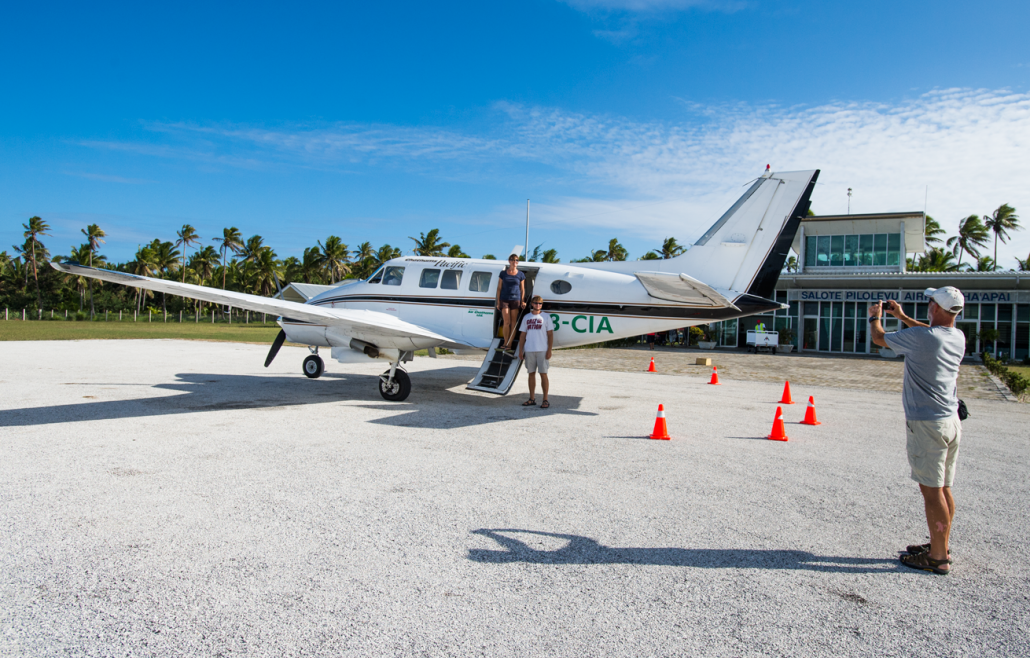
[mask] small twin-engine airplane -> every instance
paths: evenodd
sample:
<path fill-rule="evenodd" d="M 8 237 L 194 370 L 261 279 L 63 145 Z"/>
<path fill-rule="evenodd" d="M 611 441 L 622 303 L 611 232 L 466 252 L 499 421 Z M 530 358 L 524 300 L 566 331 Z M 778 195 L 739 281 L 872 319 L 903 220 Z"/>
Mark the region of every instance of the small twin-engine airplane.
<path fill-rule="evenodd" d="M 526 295 L 540 294 L 554 323 L 554 348 L 569 347 L 763 313 L 781 306 L 770 298 L 802 218 L 806 216 L 819 170 L 777 173 L 766 170 L 690 249 L 678 257 L 662 260 L 561 264 L 523 262 L 518 267 L 526 276 Z M 503 395 L 510 390 L 522 362 L 514 354 L 500 349 L 499 314 L 494 312 L 497 278 L 503 266 L 499 261 L 427 257 L 401 257 L 385 263 L 366 280 L 323 287 L 305 303 L 265 297 L 87 267 L 73 263 L 51 265 L 67 273 L 275 315 L 281 328 L 264 363 L 267 368 L 285 340 L 308 346 L 312 354 L 303 361 L 303 371 L 310 379 L 319 377 L 325 368 L 317 349 L 330 347 L 332 358 L 342 363 L 372 358 L 389 361 L 389 369 L 379 377 L 379 391 L 386 400 L 404 401 L 411 391 L 411 380 L 400 364 L 412 360 L 414 351 L 427 348 L 433 357 L 437 346 L 457 351 L 486 351 L 484 363 L 467 388 Z"/>

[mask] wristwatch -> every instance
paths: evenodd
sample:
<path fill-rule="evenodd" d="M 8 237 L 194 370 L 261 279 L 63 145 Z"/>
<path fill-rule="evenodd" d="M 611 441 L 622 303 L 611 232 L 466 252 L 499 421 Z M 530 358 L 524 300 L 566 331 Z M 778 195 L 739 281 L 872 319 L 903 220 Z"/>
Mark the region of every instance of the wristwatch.
<path fill-rule="evenodd" d="M 870 316 L 868 320 L 869 322 L 870 323 L 880 320 L 880 317 L 878 316 Z"/>

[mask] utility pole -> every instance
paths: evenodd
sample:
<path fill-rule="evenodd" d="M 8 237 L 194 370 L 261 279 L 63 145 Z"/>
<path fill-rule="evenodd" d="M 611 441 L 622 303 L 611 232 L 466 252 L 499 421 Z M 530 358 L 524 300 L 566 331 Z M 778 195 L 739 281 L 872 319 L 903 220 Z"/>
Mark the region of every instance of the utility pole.
<path fill-rule="evenodd" d="M 531 200 L 527 199 L 526 220 L 525 241 L 524 256 L 524 260 L 528 262 L 529 251 L 528 253 L 529 246 L 528 235 L 529 227 L 530 205 L 530 201 Z"/>

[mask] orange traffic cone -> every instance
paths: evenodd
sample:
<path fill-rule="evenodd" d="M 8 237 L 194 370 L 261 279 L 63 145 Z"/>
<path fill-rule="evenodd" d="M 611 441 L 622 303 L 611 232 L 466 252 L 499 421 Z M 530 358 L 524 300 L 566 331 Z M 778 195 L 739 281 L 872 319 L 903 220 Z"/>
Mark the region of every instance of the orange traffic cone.
<path fill-rule="evenodd" d="M 664 409 L 663 404 L 660 404 L 658 410 L 654 428 L 652 435 L 648 438 L 659 440 L 669 440 L 672 438 L 668 435 Z"/>
<path fill-rule="evenodd" d="M 799 424 L 814 425 L 819 425 L 822 423 L 817 420 L 814 402 L 814 397 L 810 396 L 804 420 Z"/>
<path fill-rule="evenodd" d="M 647 372 L 656 372 L 656 370 L 653 357 L 651 357 L 649 366 L 647 370 Z"/>
<path fill-rule="evenodd" d="M 790 387 L 789 380 L 785 382 L 785 387 L 783 393 L 782 398 L 779 403 L 782 404 L 795 404 L 791 397 Z"/>
<path fill-rule="evenodd" d="M 718 377 L 717 371 L 717 367 L 713 365 L 713 370 L 711 379 L 709 384 L 714 385 L 719 385 L 720 383 Z"/>
<path fill-rule="evenodd" d="M 771 433 L 767 438 L 770 440 L 783 441 L 788 441 L 788 438 L 785 433 L 784 422 L 782 418 L 782 409 L 778 406 L 777 408 Z"/>

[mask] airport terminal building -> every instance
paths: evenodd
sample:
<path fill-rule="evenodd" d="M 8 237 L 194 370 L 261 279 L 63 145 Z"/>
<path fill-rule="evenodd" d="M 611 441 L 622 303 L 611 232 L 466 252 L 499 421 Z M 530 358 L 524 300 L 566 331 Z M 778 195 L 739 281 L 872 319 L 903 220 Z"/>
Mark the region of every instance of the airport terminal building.
<path fill-rule="evenodd" d="M 923 290 L 948 285 L 961 289 L 967 304 L 956 325 L 967 334 L 967 354 L 972 355 L 985 351 L 1022 360 L 1030 347 L 1030 272 L 906 272 L 906 254 L 920 254 L 926 251 L 923 236 L 924 216 L 923 212 L 810 217 L 803 220 L 792 248 L 799 256 L 797 272 L 783 272 L 776 287 L 776 300 L 789 305 L 790 309 L 711 325 L 721 346 L 744 348 L 746 331 L 759 323 L 781 332 L 781 344 L 785 328 L 793 331 L 792 346 L 798 351 L 867 354 L 878 353 L 880 348 L 870 342 L 866 310 L 870 302 L 889 299 L 899 302 L 907 315 L 926 321 L 928 303 Z M 979 334 L 986 328 L 997 329 L 997 341 L 982 341 Z M 889 317 L 885 322 L 887 332 L 900 328 L 898 320 Z"/>

